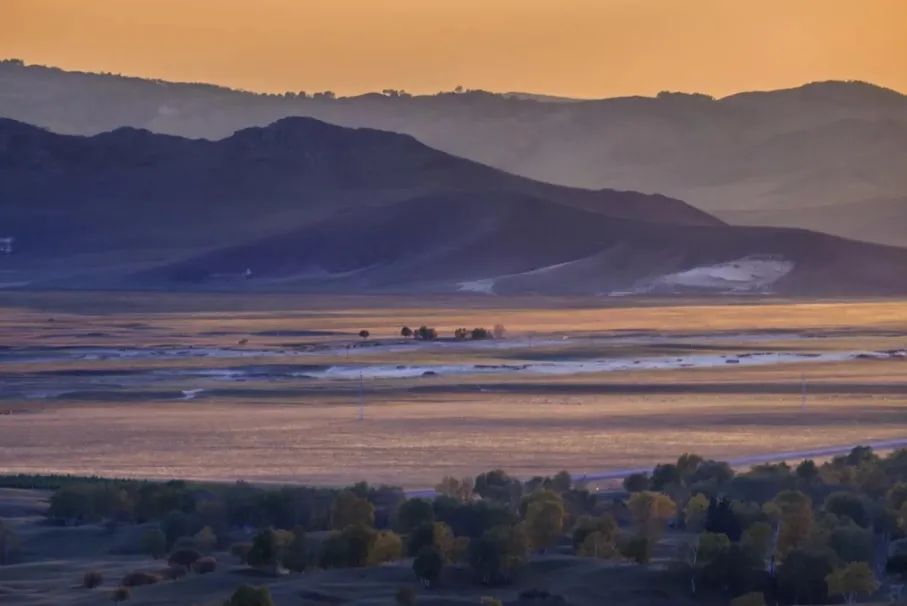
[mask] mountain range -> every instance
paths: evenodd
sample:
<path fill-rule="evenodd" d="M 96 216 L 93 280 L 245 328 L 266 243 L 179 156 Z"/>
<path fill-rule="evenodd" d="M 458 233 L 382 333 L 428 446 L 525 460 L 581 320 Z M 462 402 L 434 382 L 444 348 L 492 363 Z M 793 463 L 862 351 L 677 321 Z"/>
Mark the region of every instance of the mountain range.
<path fill-rule="evenodd" d="M 659 193 L 683 200 L 732 224 L 802 227 L 879 243 L 907 246 L 907 97 L 895 91 L 860 82 L 821 82 L 784 90 L 742 93 L 719 99 L 693 94 L 664 93 L 654 97 L 578 100 L 519 93 L 495 94 L 479 91 L 413 96 L 397 91 L 340 98 L 327 94 L 263 95 L 204 84 L 182 84 L 104 74 L 79 73 L 9 61 L 0 63 L 0 115 L 70 134 L 97 134 L 126 125 L 179 136 L 220 139 L 249 126 L 264 126 L 286 116 L 306 116 L 343 126 L 372 128 L 410 134 L 432 147 L 515 174 L 562 185 Z"/>
<path fill-rule="evenodd" d="M 0 283 L 9 286 L 90 288 L 257 289 L 342 292 L 450 292 L 580 294 L 743 292 L 807 295 L 889 294 L 907 292 L 907 249 L 863 243 L 799 229 L 732 226 L 675 198 L 626 191 L 580 189 L 534 181 L 436 150 L 407 135 L 368 129 L 343 128 L 309 118 L 284 118 L 264 127 L 248 127 L 219 140 L 191 139 L 126 127 L 91 136 L 62 135 L 9 119 L 0 120 L 0 237 L 14 238 L 13 253 L 0 255 Z"/>

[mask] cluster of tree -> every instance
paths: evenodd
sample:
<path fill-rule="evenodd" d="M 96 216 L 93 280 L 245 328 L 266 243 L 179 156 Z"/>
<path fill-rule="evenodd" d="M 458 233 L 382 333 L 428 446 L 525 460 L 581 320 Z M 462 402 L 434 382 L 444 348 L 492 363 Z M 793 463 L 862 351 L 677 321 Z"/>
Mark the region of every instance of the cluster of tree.
<path fill-rule="evenodd" d="M 465 339 L 480 340 L 491 339 L 493 336 L 491 331 L 485 328 L 477 327 L 470 330 L 463 328 L 455 328 L 454 335 L 455 340 L 467 340 Z"/>
<path fill-rule="evenodd" d="M 834 595 L 850 601 L 877 591 L 879 569 L 903 578 L 907 573 L 907 451 L 897 451 L 882 459 L 865 447 L 819 465 L 807 460 L 793 468 L 785 464 L 761 465 L 739 474 L 726 464 L 689 454 L 624 480 L 625 491 L 602 498 L 575 483 L 567 472 L 521 481 L 498 469 L 470 478 L 444 477 L 432 499 L 406 498 L 399 489 L 358 484 L 343 490 L 303 488 L 260 489 L 244 485 L 213 487 L 181 483 L 101 482 L 65 485 L 52 496 L 49 516 L 56 520 L 79 521 L 106 519 L 140 522 L 157 521 L 144 535 L 142 550 L 157 558 L 169 554 L 169 565 L 199 572 L 201 560 L 224 543 L 233 528 L 259 528 L 251 542 L 233 544 L 232 552 L 248 565 L 270 572 L 303 570 L 310 567 L 362 567 L 410 557 L 415 574 L 427 588 L 437 583 L 448 566 L 467 567 L 481 584 L 510 582 L 530 555 L 554 549 L 587 557 L 647 562 L 666 531 L 673 527 L 684 544 L 675 562 L 687 573 L 693 593 L 717 593 L 740 604 L 760 604 L 763 596 L 776 603 L 825 603 Z"/>
<path fill-rule="evenodd" d="M 471 340 L 500 339 L 505 337 L 506 331 L 505 327 L 501 324 L 495 324 L 491 330 L 481 327 L 477 327 L 470 330 L 465 328 L 458 328 L 454 330 L 454 340 L 460 340 L 473 339 Z M 414 330 L 408 326 L 402 326 L 400 333 L 402 337 L 423 340 L 434 340 L 438 338 L 437 329 L 423 325 Z"/>
<path fill-rule="evenodd" d="M 716 591 L 732 596 L 766 596 L 779 603 L 821 604 L 838 595 L 849 602 L 877 591 L 879 584 L 875 571 L 885 567 L 890 574 L 905 578 L 907 567 L 907 450 L 896 451 L 883 459 L 864 446 L 819 465 L 809 459 L 792 468 L 786 464 L 761 465 L 738 475 L 724 463 L 709 461 L 693 455 L 682 455 L 676 463 L 657 465 L 650 474 L 636 474 L 625 479 L 624 488 L 631 493 L 630 504 L 636 496 L 652 490 L 680 504 L 674 524 L 694 534 L 683 559 L 689 570 L 692 589 L 700 591 Z"/>

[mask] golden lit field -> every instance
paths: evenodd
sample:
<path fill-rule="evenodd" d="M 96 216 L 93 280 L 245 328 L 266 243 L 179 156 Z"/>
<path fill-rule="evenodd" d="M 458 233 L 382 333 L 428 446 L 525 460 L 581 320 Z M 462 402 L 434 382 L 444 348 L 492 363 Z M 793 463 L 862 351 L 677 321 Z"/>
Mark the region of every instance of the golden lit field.
<path fill-rule="evenodd" d="M 907 361 L 901 353 L 907 344 L 907 301 L 804 302 L 729 300 L 716 303 L 633 300 L 457 298 L 415 301 L 389 297 L 355 298 L 134 294 L 3 293 L 0 304 L 0 407 L 11 414 L 0 415 L 0 466 L 6 471 L 47 471 L 109 475 L 335 483 L 365 479 L 425 488 L 446 474 L 466 475 L 497 466 L 524 477 L 565 468 L 578 475 L 646 467 L 688 451 L 746 462 L 750 456 L 907 439 Z M 455 327 L 491 326 L 497 322 L 508 328 L 504 340 L 457 343 L 449 338 Z M 399 338 L 403 324 L 434 326 L 445 340 L 428 344 Z M 356 336 L 360 328 L 371 331 L 367 341 Z"/>

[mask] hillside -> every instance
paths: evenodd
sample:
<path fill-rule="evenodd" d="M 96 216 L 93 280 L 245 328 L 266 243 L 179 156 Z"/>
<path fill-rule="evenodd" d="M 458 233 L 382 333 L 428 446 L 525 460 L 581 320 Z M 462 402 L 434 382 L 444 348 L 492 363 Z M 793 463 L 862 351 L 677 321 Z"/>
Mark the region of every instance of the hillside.
<path fill-rule="evenodd" d="M 663 194 L 687 201 L 728 221 L 829 230 L 844 236 L 907 246 L 907 231 L 892 231 L 891 224 L 907 222 L 907 212 L 900 206 L 878 209 L 877 200 L 902 198 L 907 190 L 907 171 L 903 170 L 903 158 L 907 156 L 907 97 L 897 92 L 859 82 L 823 82 L 786 90 L 743 93 L 717 100 L 706 96 L 664 93 L 655 98 L 632 97 L 586 101 L 548 98 L 521 93 L 498 95 L 481 92 L 412 97 L 371 94 L 334 100 L 327 96 L 261 95 L 202 84 L 178 84 L 109 75 L 85 74 L 7 62 L 0 65 L 0 115 L 69 133 L 94 134 L 126 125 L 169 134 L 217 139 L 250 125 L 265 125 L 285 116 L 304 115 L 346 126 L 375 128 L 410 134 L 430 146 L 507 171 L 548 182 L 591 188 L 610 188 Z M 845 219 L 830 225 L 822 217 L 847 214 L 861 208 L 859 225 Z"/>
<path fill-rule="evenodd" d="M 304 118 L 287 118 L 265 127 L 247 128 L 219 141 L 188 139 L 127 128 L 89 137 L 60 135 L 14 121 L 0 120 L 0 235 L 14 238 L 14 252 L 0 257 L 1 282 L 6 286 L 106 288 L 260 289 L 347 292 L 396 292 L 573 293 L 774 292 L 790 294 L 885 294 L 906 291 L 907 250 L 860 243 L 801 230 L 732 227 L 675 199 L 629 192 L 567 188 L 525 179 L 429 148 L 409 136 L 367 129 L 347 129 Z"/>

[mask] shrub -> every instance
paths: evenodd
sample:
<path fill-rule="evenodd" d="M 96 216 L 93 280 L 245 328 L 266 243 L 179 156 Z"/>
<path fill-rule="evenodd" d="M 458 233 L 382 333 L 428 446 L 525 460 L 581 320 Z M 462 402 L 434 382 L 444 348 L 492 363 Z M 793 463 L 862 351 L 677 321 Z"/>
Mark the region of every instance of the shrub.
<path fill-rule="evenodd" d="M 422 549 L 414 559 L 412 567 L 415 574 L 428 587 L 439 577 L 443 567 L 444 561 L 443 557 L 439 551 L 434 547 L 429 546 Z"/>
<path fill-rule="evenodd" d="M 188 569 L 202 556 L 200 554 L 196 549 L 182 548 L 173 552 L 168 559 L 168 563 L 171 565 L 178 565 Z"/>
<path fill-rule="evenodd" d="M 115 604 L 130 599 L 131 595 L 131 590 L 127 587 L 117 587 L 111 594 L 111 599 Z"/>
<path fill-rule="evenodd" d="M 121 582 L 121 586 L 126 587 L 132 587 L 156 584 L 163 579 L 157 574 L 144 571 L 133 571 L 126 575 Z"/>
<path fill-rule="evenodd" d="M 217 567 L 217 562 L 216 558 L 209 556 L 200 558 L 193 563 L 193 571 L 198 574 L 206 574 L 214 572 Z"/>
<path fill-rule="evenodd" d="M 89 589 L 93 589 L 99 586 L 103 583 L 103 576 L 101 572 L 92 570 L 85 573 L 82 578 L 82 586 Z"/>
<path fill-rule="evenodd" d="M 247 585 L 243 585 L 236 590 L 224 606 L 273 606 L 273 601 L 268 587 L 254 587 Z"/>
<path fill-rule="evenodd" d="M 651 541 L 644 536 L 638 535 L 623 542 L 620 546 L 620 553 L 626 558 L 641 564 L 647 563 L 650 559 L 651 555 Z"/>

